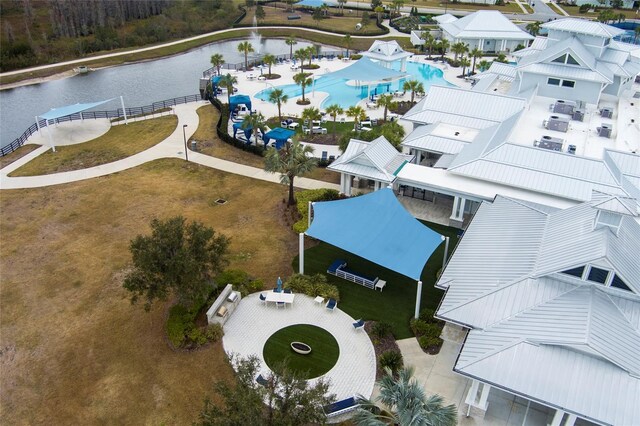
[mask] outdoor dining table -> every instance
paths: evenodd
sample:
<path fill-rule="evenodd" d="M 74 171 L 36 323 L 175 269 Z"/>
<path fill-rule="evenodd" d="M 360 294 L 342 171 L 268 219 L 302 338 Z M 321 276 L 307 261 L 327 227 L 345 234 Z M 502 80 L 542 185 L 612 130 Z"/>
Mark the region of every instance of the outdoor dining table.
<path fill-rule="evenodd" d="M 293 123 L 289 123 L 288 126 L 291 129 L 296 129 L 299 125 L 299 123 L 295 122 L 291 122 Z"/>
<path fill-rule="evenodd" d="M 267 294 L 266 292 L 266 302 L 275 302 L 273 303 L 282 302 L 288 304 L 293 304 L 295 295 L 291 293 L 268 292 Z"/>

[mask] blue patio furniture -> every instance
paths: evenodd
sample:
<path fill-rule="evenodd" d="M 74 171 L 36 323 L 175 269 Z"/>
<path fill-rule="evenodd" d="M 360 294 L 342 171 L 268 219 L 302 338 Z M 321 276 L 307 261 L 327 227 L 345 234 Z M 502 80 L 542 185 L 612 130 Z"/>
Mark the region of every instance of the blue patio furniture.
<path fill-rule="evenodd" d="M 260 300 L 266 305 L 267 301 L 266 303 L 266 295 L 263 293 L 261 293 L 259 297 Z"/>
<path fill-rule="evenodd" d="M 365 323 L 363 319 L 360 319 L 358 320 L 352 324 L 355 330 L 362 329 L 364 330 L 364 327 Z"/>
<path fill-rule="evenodd" d="M 292 289 L 288 288 L 287 288 L 285 290 L 284 288 L 284 293 L 287 294 L 292 294 Z"/>
<path fill-rule="evenodd" d="M 327 303 L 325 307 L 329 310 L 333 312 L 337 306 L 337 302 L 335 299 L 331 298 L 330 298 Z"/>
<path fill-rule="evenodd" d="M 277 309 L 278 308 L 282 307 L 285 308 L 286 306 L 285 302 L 276 302 Z"/>
<path fill-rule="evenodd" d="M 328 157 L 328 152 L 326 151 L 322 151 L 322 155 L 321 160 L 323 161 L 327 161 Z"/>
<path fill-rule="evenodd" d="M 262 374 L 259 374 L 256 379 L 256 381 L 259 385 L 263 386 L 263 387 L 267 385 L 268 383 L 267 379 L 262 376 Z"/>
<path fill-rule="evenodd" d="M 322 407 L 324 412 L 327 417 L 332 417 L 352 411 L 358 408 L 359 405 L 355 397 L 350 397 Z"/>
<path fill-rule="evenodd" d="M 276 288 L 275 289 L 274 287 L 273 292 L 280 293 L 282 292 L 282 289 Z"/>
<path fill-rule="evenodd" d="M 337 269 L 342 268 L 340 267 L 345 267 L 347 263 L 345 260 L 341 259 L 337 259 L 328 267 L 327 272 L 328 273 L 335 275 Z"/>

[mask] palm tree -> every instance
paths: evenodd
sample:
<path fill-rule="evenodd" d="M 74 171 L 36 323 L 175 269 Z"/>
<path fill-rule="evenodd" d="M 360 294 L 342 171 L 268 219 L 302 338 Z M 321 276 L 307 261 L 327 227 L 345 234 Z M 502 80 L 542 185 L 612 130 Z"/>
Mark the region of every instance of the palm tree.
<path fill-rule="evenodd" d="M 337 0 L 340 10 L 340 14 L 343 15 L 344 13 L 344 4 L 349 0 Z"/>
<path fill-rule="evenodd" d="M 483 60 L 478 63 L 478 69 L 482 71 L 484 71 L 488 69 L 490 67 L 491 63 L 485 60 Z"/>
<path fill-rule="evenodd" d="M 382 15 L 384 12 L 384 7 L 381 5 L 375 7 L 374 11 L 376 14 L 378 24 L 379 23 L 381 22 Z"/>
<path fill-rule="evenodd" d="M 415 102 L 414 101 L 416 91 L 417 92 L 424 92 L 424 87 L 422 83 L 416 80 L 408 80 L 404 82 L 403 86 L 403 90 L 406 91 L 411 91 L 411 103 Z"/>
<path fill-rule="evenodd" d="M 386 123 L 388 110 L 396 107 L 397 105 L 393 98 L 393 95 L 389 94 L 382 94 L 378 99 L 377 104 L 383 107 L 384 107 L 383 119 Z"/>
<path fill-rule="evenodd" d="M 350 106 L 346 111 L 346 115 L 354 118 L 354 130 L 357 129 L 360 122 L 365 119 L 366 115 L 366 114 L 363 108 L 359 106 Z"/>
<path fill-rule="evenodd" d="M 467 67 L 471 65 L 471 61 L 467 58 L 465 57 L 461 57 L 460 62 L 461 67 L 462 65 L 462 76 L 465 77 L 465 72 Z"/>
<path fill-rule="evenodd" d="M 476 60 L 477 59 L 481 58 L 483 55 L 483 51 L 480 49 L 476 47 L 470 53 L 470 55 L 473 59 L 472 71 L 471 74 L 475 74 Z"/>
<path fill-rule="evenodd" d="M 307 121 L 312 124 L 314 122 L 312 121 L 317 121 L 321 119 L 322 115 L 319 109 L 315 107 L 308 107 L 303 109 L 301 116 L 302 119 Z"/>
<path fill-rule="evenodd" d="M 308 46 L 306 49 L 307 58 L 309 61 L 309 68 L 311 68 L 312 62 L 313 57 L 316 52 L 316 47 L 314 46 Z"/>
<path fill-rule="evenodd" d="M 312 83 L 312 79 L 305 74 L 303 73 L 299 73 L 294 76 L 294 81 L 297 85 L 301 86 L 302 92 L 302 102 L 306 104 L 305 93 L 305 89 L 306 87 L 311 85 Z"/>
<path fill-rule="evenodd" d="M 248 68 L 248 54 L 254 52 L 254 49 L 250 42 L 246 41 L 244 41 L 240 43 L 239 42 L 238 49 L 239 52 L 244 54 L 245 62 L 245 68 L 243 69 L 247 70 Z"/>
<path fill-rule="evenodd" d="M 348 34 L 343 37 L 343 42 L 346 46 L 347 51 L 346 53 L 346 57 L 349 57 L 349 52 L 351 45 L 351 36 Z"/>
<path fill-rule="evenodd" d="M 542 23 L 543 22 L 537 21 L 533 22 L 531 22 L 527 24 L 525 28 L 531 35 L 535 36 L 539 34 L 540 27 Z"/>
<path fill-rule="evenodd" d="M 428 49 L 428 58 L 431 59 L 431 56 L 433 48 L 436 42 L 436 40 L 434 36 L 428 31 L 423 31 L 422 35 L 425 41 L 424 44 Z"/>
<path fill-rule="evenodd" d="M 281 173 L 281 183 L 289 185 L 289 191 L 288 206 L 295 205 L 294 190 L 294 177 L 303 175 L 311 171 L 317 164 L 317 160 L 312 157 L 313 147 L 307 145 L 303 145 L 296 139 L 293 143 L 288 143 L 280 150 L 273 148 L 268 149 L 265 158 L 265 166 L 264 170 L 271 173 Z"/>
<path fill-rule="evenodd" d="M 254 140 L 257 146 L 258 136 L 258 129 L 262 132 L 265 125 L 265 118 L 262 113 L 258 112 L 259 113 L 253 113 L 245 116 L 242 122 L 241 127 L 245 129 L 251 128 L 254 135 Z"/>
<path fill-rule="evenodd" d="M 290 59 L 293 59 L 293 46 L 298 43 L 297 42 L 295 38 L 296 37 L 290 36 L 285 40 L 285 42 L 290 48 Z"/>
<path fill-rule="evenodd" d="M 400 14 L 400 10 L 401 8 L 404 4 L 404 0 L 393 0 L 392 3 L 396 14 Z"/>
<path fill-rule="evenodd" d="M 227 89 L 228 97 L 228 104 L 230 107 L 230 98 L 233 92 L 234 84 L 238 83 L 237 77 L 233 76 L 229 73 L 222 77 L 222 78 L 220 82 L 220 86 L 224 87 Z"/>
<path fill-rule="evenodd" d="M 304 72 L 303 71 L 304 60 L 307 58 L 307 50 L 303 48 L 301 49 L 297 49 L 294 55 L 294 59 L 300 61 L 300 73 Z"/>
<path fill-rule="evenodd" d="M 269 102 L 276 104 L 278 109 L 278 113 L 279 121 L 282 121 L 281 110 L 281 105 L 286 103 L 289 99 L 282 89 L 273 89 L 269 95 Z"/>
<path fill-rule="evenodd" d="M 457 60 L 459 54 L 463 54 L 468 51 L 468 46 L 461 42 L 460 42 L 453 44 L 450 49 L 454 52 L 454 61 L 458 61 Z"/>
<path fill-rule="evenodd" d="M 344 111 L 342 107 L 338 104 L 331 104 L 326 108 L 326 112 L 329 116 L 333 118 L 333 138 L 335 142 L 336 136 L 336 120 L 338 115 L 343 114 Z"/>
<path fill-rule="evenodd" d="M 390 408 L 390 412 L 382 411 L 377 407 L 373 401 L 360 397 L 359 399 L 360 407 L 352 419 L 358 426 L 381 426 L 389 424 L 401 426 L 425 425 L 454 426 L 457 422 L 457 411 L 455 405 L 444 406 L 442 397 L 438 395 L 427 397 L 423 388 L 413 377 L 413 368 L 403 368 L 398 375 L 398 379 L 394 378 L 390 370 L 386 370 L 386 375 L 379 381 L 380 395 L 376 400 Z"/>
<path fill-rule="evenodd" d="M 268 75 L 271 76 L 271 67 L 277 63 L 277 60 L 274 54 L 266 54 L 263 58 L 263 63 L 267 65 L 268 67 Z"/>
<path fill-rule="evenodd" d="M 450 45 L 449 41 L 445 39 L 443 39 L 438 43 L 438 47 L 441 51 L 441 60 L 444 61 L 444 56 L 446 53 L 446 52 Z"/>
<path fill-rule="evenodd" d="M 221 66 L 225 64 L 225 62 L 224 58 L 222 54 L 216 53 L 218 54 L 213 54 L 210 59 L 210 62 L 215 69 L 216 67 L 217 75 L 220 75 L 220 70 Z"/>

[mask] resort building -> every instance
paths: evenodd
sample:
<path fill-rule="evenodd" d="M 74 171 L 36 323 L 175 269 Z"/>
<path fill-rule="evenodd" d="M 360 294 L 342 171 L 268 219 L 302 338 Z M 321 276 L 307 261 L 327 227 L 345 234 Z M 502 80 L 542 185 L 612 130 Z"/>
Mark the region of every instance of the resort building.
<path fill-rule="evenodd" d="M 549 30 L 549 39 L 537 38 L 530 48 L 521 51 L 516 65 L 494 63 L 489 70 L 476 76 L 476 85 L 471 89 L 432 86 L 428 95 L 402 117 L 413 125 L 413 130 L 403 141 L 404 150 L 415 157 L 413 163 L 405 165 L 397 174 L 395 186 L 402 195 L 425 200 L 427 205 L 451 206 L 450 224 L 462 227 L 483 201 L 492 201 L 498 194 L 558 208 L 564 208 L 590 200 L 592 190 L 640 200 L 640 107 L 637 96 L 640 86 L 634 82 L 640 67 L 640 52 L 633 46 L 611 40 L 620 30 L 604 24 L 569 18 L 542 25 Z"/>
<path fill-rule="evenodd" d="M 468 45 L 470 50 L 477 48 L 487 53 L 510 52 L 514 51 L 517 46 L 527 46 L 534 37 L 522 30 L 498 11 L 487 10 L 474 12 L 459 19 L 449 13 L 435 17 L 441 32 L 441 37 L 447 40 L 452 44 L 460 42 Z"/>
<path fill-rule="evenodd" d="M 470 416 L 490 419 L 492 411 L 500 410 L 489 403 L 505 393 L 527 400 L 523 424 L 565 425 L 633 425 L 640 419 L 640 268 L 637 259 L 640 248 L 640 226 L 637 200 L 593 191 L 591 200 L 563 210 L 498 195 L 493 202 L 482 203 L 435 286 L 446 291 L 436 314 L 452 330 L 459 329 L 464 337 L 453 371 L 473 381 L 465 399 Z"/>

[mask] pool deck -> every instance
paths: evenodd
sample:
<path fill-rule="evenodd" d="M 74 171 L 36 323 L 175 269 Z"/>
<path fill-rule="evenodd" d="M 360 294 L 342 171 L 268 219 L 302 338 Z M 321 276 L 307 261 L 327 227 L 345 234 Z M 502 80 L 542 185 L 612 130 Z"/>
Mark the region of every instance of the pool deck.
<path fill-rule="evenodd" d="M 272 303 L 265 305 L 259 298 L 259 292 L 244 297 L 225 325 L 224 330 L 223 344 L 225 352 L 243 356 L 256 355 L 260 361 L 260 373 L 264 374 L 270 371 L 265 362 L 262 353 L 265 342 L 275 332 L 287 326 L 298 324 L 311 324 L 325 329 L 334 336 L 340 348 L 340 354 L 334 367 L 322 377 L 330 381 L 329 391 L 339 400 L 359 394 L 370 397 L 373 391 L 376 371 L 376 360 L 373 344 L 364 330 L 355 330 L 352 324 L 355 320 L 339 309 L 339 305 L 333 312 L 318 304 L 309 296 L 296 293 L 294 304 L 285 308 L 278 308 Z"/>
<path fill-rule="evenodd" d="M 293 83 L 293 76 L 299 72 L 291 69 L 291 62 L 272 66 L 272 73 L 282 76 L 275 80 L 258 80 L 260 73 L 259 69 L 251 71 L 234 71 L 230 73 L 238 79 L 238 93 L 251 96 L 252 108 L 260 112 L 266 117 L 278 116 L 277 105 L 256 98 L 255 95 L 263 90 Z M 282 105 L 281 110 L 283 116 L 294 117 L 300 117 L 304 108 L 311 106 L 319 107 L 329 94 L 325 92 L 315 91 L 310 87 L 305 90 L 305 97 L 311 101 L 311 105 L 297 105 L 296 101 L 302 97 L 300 96 L 290 98 L 287 103 Z M 426 55 L 415 55 L 409 58 L 409 62 L 425 63 L 433 67 L 440 69 L 444 72 L 444 79 L 458 87 L 471 88 L 471 82 L 455 77 L 462 72 L 461 68 L 452 68 L 446 64 L 436 63 L 426 59 Z M 312 73 L 314 78 L 320 77 L 327 74 L 344 68 L 355 62 L 353 61 L 320 59 L 311 62 L 321 67 L 314 70 L 304 70 Z M 383 117 L 383 108 L 367 109 L 367 98 L 358 103 L 367 113 L 372 118 L 379 119 Z M 396 99 L 400 101 L 409 101 L 412 95 L 408 92 L 403 96 Z M 222 101 L 226 102 L 227 95 L 225 91 L 220 97 Z M 346 115 L 338 116 L 338 121 L 343 117 L 348 119 Z M 263 73 L 268 73 L 268 69 L 264 68 Z"/>

